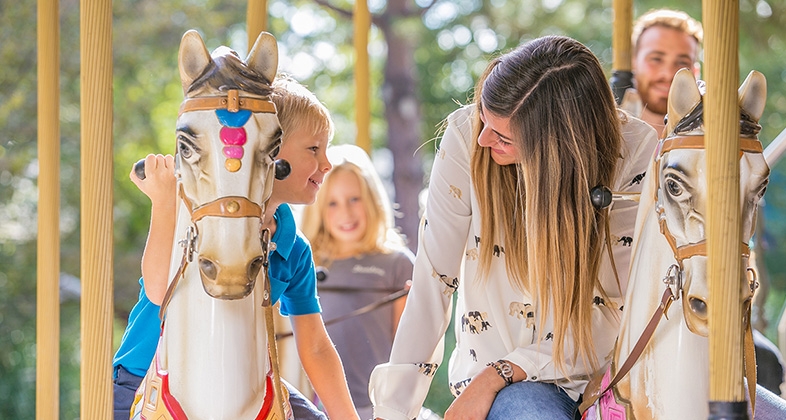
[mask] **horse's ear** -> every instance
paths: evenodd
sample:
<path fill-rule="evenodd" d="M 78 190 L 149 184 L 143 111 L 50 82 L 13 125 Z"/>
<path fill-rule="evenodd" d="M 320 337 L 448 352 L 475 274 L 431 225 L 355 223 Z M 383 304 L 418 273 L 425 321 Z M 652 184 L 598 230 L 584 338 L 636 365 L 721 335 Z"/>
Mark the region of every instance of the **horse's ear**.
<path fill-rule="evenodd" d="M 189 30 L 184 34 L 182 38 L 178 57 L 181 81 L 184 93 L 187 93 L 188 89 L 196 78 L 200 76 L 208 65 L 212 62 L 210 55 L 201 37 L 196 30 Z"/>
<path fill-rule="evenodd" d="M 250 67 L 255 70 L 266 78 L 272 84 L 277 71 L 278 61 L 278 51 L 276 39 L 269 33 L 265 32 L 261 32 L 249 53 L 245 63 Z"/>
<path fill-rule="evenodd" d="M 738 90 L 740 108 L 745 110 L 757 123 L 762 116 L 766 101 L 767 92 L 766 79 L 764 75 L 757 71 L 753 70 L 749 74 Z"/>
<path fill-rule="evenodd" d="M 696 106 L 701 100 L 701 95 L 695 78 L 692 72 L 686 68 L 682 68 L 676 73 L 671 84 L 668 97 L 668 119 L 667 124 L 663 131 L 664 135 L 672 133 L 676 124 Z"/>

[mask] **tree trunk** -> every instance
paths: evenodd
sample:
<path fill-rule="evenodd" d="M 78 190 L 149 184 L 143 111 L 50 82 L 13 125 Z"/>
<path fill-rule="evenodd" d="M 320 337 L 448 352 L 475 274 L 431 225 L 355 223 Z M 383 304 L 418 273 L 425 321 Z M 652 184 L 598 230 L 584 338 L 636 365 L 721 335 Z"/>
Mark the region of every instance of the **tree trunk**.
<path fill-rule="evenodd" d="M 419 220 L 419 207 L 418 196 L 424 185 L 423 154 L 419 149 L 422 143 L 421 134 L 422 118 L 420 110 L 420 102 L 416 94 L 417 90 L 416 69 L 414 58 L 413 40 L 407 38 L 397 30 L 395 21 L 403 16 L 406 6 L 406 0 L 390 0 L 380 26 L 387 42 L 388 52 L 387 61 L 384 67 L 383 96 L 385 107 L 385 116 L 387 123 L 388 147 L 392 152 L 394 164 L 393 179 L 398 216 L 397 224 L 402 234 L 406 236 L 409 248 L 414 251 L 417 246 L 417 235 Z"/>

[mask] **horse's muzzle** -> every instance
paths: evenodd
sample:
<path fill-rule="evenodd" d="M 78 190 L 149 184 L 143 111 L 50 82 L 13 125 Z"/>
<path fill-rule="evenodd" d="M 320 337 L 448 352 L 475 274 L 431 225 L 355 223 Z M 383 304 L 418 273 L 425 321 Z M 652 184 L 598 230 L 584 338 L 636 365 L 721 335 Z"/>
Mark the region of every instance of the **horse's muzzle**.
<path fill-rule="evenodd" d="M 245 270 L 233 270 L 232 267 L 224 267 L 206 257 L 200 256 L 198 262 L 200 275 L 205 292 L 211 297 L 224 300 L 233 300 L 245 298 L 252 292 L 258 275 L 263 266 L 263 260 L 262 256 L 254 258 L 246 267 Z"/>

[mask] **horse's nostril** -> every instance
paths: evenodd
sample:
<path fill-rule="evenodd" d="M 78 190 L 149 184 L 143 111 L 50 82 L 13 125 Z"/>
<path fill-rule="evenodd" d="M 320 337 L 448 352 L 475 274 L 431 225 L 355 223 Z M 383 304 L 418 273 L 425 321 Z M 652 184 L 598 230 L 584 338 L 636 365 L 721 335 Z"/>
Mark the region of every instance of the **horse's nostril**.
<path fill-rule="evenodd" d="M 249 280 L 255 280 L 263 266 L 263 257 L 257 257 L 249 264 L 248 271 L 248 276 Z"/>
<path fill-rule="evenodd" d="M 697 315 L 702 318 L 706 318 L 707 314 L 707 304 L 703 300 L 693 297 L 689 299 L 691 310 Z"/>
<path fill-rule="evenodd" d="M 204 276 L 214 281 L 217 277 L 217 268 L 213 262 L 205 258 L 199 258 L 199 267 Z"/>

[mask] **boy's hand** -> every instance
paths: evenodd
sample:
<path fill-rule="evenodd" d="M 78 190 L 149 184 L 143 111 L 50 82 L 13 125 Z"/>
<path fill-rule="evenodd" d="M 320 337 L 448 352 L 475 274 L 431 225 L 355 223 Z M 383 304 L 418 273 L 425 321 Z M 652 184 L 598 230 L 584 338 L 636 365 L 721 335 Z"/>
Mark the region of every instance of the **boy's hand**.
<path fill-rule="evenodd" d="M 176 198 L 176 186 L 177 184 L 174 169 L 174 158 L 172 155 L 150 154 L 145 157 L 145 179 L 139 179 L 135 173 L 133 166 L 129 175 L 132 182 L 146 195 L 150 198 L 153 206 L 164 205 L 174 207 Z"/>

